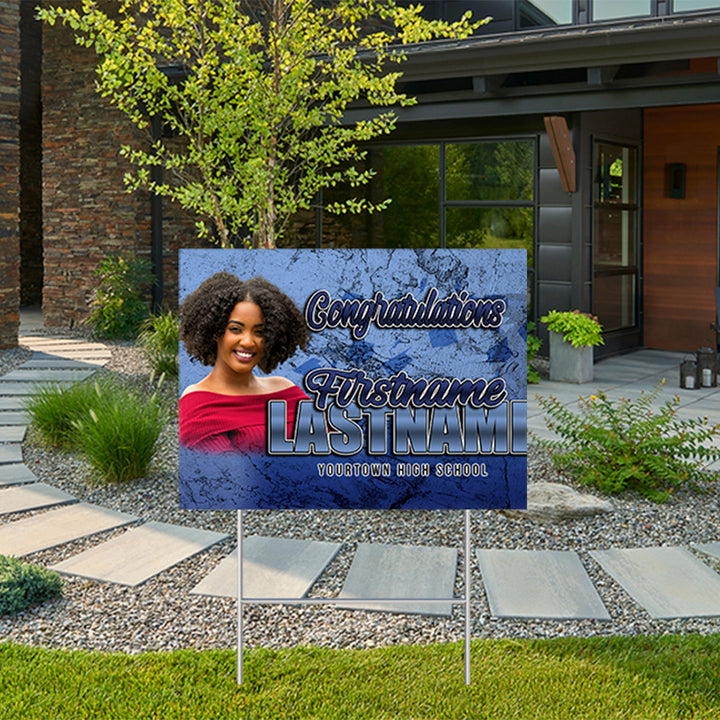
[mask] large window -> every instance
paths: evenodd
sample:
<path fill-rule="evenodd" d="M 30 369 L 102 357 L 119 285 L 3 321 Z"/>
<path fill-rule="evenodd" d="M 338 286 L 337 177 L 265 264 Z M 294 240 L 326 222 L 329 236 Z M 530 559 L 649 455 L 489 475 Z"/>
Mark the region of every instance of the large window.
<path fill-rule="evenodd" d="M 390 247 L 522 248 L 528 251 L 528 264 L 533 262 L 534 217 L 535 139 L 396 145 L 372 149 L 367 159 L 376 175 L 366 190 L 367 199 L 374 203 L 389 199 L 389 204 L 383 212 L 370 215 L 322 215 L 322 246 Z M 325 192 L 324 204 L 343 198 L 340 191 Z"/>
<path fill-rule="evenodd" d="M 366 199 L 373 203 L 390 200 L 384 212 L 336 215 L 325 211 L 320 216 L 308 214 L 305 223 L 298 217 L 290 244 L 297 246 L 311 246 L 326 247 L 511 248 L 525 249 L 527 253 L 529 274 L 529 303 L 532 307 L 533 286 L 536 150 L 535 138 L 393 145 L 373 148 L 368 152 L 367 163 L 375 172 L 373 180 L 364 189 Z M 338 189 L 325 190 L 322 200 L 322 206 L 347 198 L 349 190 Z"/>

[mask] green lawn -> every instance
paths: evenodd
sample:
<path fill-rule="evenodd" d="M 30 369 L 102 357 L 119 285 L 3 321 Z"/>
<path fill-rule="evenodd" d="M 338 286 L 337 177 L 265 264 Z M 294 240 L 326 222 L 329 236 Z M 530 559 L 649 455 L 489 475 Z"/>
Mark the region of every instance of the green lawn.
<path fill-rule="evenodd" d="M 146 653 L 137 656 L 28 648 L 17 645 L 0 644 L 0 718 L 11 720 L 80 720 L 84 718 L 146 718 L 196 720 L 328 718 L 338 719 L 476 719 L 555 718 L 606 720 L 613 718 L 720 718 L 720 636 L 570 639 L 523 641 L 477 640 L 472 645 L 473 685 L 464 686 L 462 645 L 411 646 L 359 651 L 341 651 L 312 648 L 278 651 L 252 650 L 245 654 L 245 685 L 236 687 L 234 651 Z"/>

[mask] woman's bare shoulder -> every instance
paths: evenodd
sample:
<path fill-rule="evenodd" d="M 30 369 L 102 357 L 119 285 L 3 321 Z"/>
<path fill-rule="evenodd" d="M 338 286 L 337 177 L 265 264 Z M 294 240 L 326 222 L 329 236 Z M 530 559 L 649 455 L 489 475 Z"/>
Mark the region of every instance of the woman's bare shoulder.
<path fill-rule="evenodd" d="M 204 380 L 197 383 L 192 384 L 186 387 L 181 396 L 181 398 L 191 393 L 198 391 L 207 390 L 204 386 Z"/>
<path fill-rule="evenodd" d="M 295 385 L 294 383 L 287 378 L 278 376 L 263 378 L 264 390 L 267 392 L 275 392 L 286 389 Z"/>

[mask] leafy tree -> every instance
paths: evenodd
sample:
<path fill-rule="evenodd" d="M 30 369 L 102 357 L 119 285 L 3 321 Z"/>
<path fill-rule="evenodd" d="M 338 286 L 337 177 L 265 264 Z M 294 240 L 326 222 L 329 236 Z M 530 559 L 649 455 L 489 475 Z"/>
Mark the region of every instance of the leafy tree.
<path fill-rule="evenodd" d="M 167 132 L 155 143 L 121 148 L 135 169 L 125 177 L 129 190 L 144 186 L 177 202 L 200 217 L 199 230 L 204 236 L 212 232 L 223 247 L 250 232 L 253 246 L 274 247 L 297 210 L 309 208 L 320 189 L 346 183 L 355 188 L 369 181 L 373 171 L 356 169 L 364 155 L 361 144 L 392 130 L 396 120 L 390 107 L 411 105 L 414 100 L 395 89 L 401 74 L 395 66 L 407 57 L 403 46 L 434 39 L 468 37 L 481 22 L 472 22 L 468 13 L 459 22 L 427 21 L 420 17 L 420 6 L 399 7 L 391 0 L 119 0 L 116 13 L 105 13 L 97 0 L 82 0 L 80 8 L 47 7 L 39 10 L 38 17 L 53 25 L 59 19 L 75 31 L 77 42 L 98 52 L 97 84 L 99 92 L 149 134 L 153 117 L 161 120 Z M 343 111 L 358 100 L 383 109 L 371 119 L 343 126 Z M 384 207 L 359 197 L 328 208 L 336 212 L 372 211 Z M 166 171 L 163 182 L 152 176 L 154 166 Z M 170 67 L 183 69 L 181 73 L 169 72 Z"/>

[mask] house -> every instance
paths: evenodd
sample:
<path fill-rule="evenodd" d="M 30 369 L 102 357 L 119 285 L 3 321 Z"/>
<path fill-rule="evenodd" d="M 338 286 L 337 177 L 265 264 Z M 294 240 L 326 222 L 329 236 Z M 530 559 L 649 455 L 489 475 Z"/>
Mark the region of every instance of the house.
<path fill-rule="evenodd" d="M 598 315 L 606 330 L 606 343 L 595 356 L 626 351 L 640 346 L 687 351 L 714 344 L 714 289 L 720 282 L 718 213 L 720 128 L 720 0 L 437 0 L 424 3 L 427 15 L 452 20 L 468 8 L 477 16 L 492 15 L 494 20 L 469 40 L 431 43 L 412 49 L 403 68 L 405 89 L 419 99 L 417 105 L 399 110 L 399 126 L 386 142 L 373 145 L 367 159 L 378 173 L 367 191 L 373 198 L 393 197 L 390 208 L 381 215 L 334 218 L 317 212 L 298 218 L 288 244 L 318 246 L 526 247 L 531 319 L 551 309 L 578 309 Z M 86 312 L 92 269 L 104 254 L 123 249 L 153 257 L 162 268 L 164 299 L 172 302 L 177 292 L 176 248 L 197 245 L 192 222 L 171 207 L 123 191 L 118 145 L 132 138 L 133 130 L 93 92 L 93 54 L 75 45 L 68 30 L 42 27 L 42 42 L 30 43 L 23 65 L 42 49 L 42 125 L 19 150 L 20 164 L 42 155 L 42 191 L 39 204 L 24 213 L 25 225 L 41 213 L 43 262 L 41 282 L 28 260 L 38 252 L 24 252 L 19 275 L 23 302 L 37 302 L 40 285 L 46 324 L 78 323 Z M 9 338 L 17 311 L 12 249 L 18 238 L 3 237 L 1 302 L 4 307 L 0 340 Z M 6 92 L 0 99 L 12 107 L 30 93 L 31 78 L 18 98 Z M 20 229 L 19 246 L 28 249 L 39 233 Z M 19 22 L 22 38 L 36 31 L 24 12 Z M 348 114 L 353 119 L 369 111 L 359 106 Z"/>

